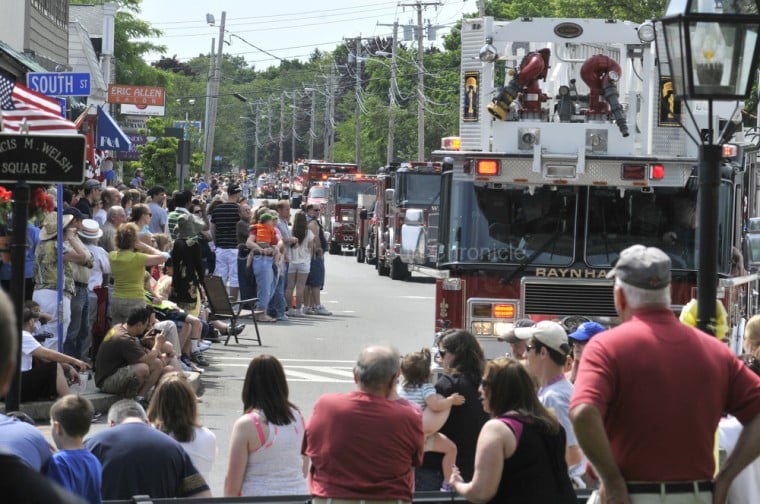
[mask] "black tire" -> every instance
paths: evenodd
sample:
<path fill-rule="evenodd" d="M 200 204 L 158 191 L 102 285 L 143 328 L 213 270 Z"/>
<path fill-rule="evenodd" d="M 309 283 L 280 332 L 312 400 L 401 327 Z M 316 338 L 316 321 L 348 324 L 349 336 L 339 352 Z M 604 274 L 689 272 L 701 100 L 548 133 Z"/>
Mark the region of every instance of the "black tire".
<path fill-rule="evenodd" d="M 364 263 L 366 259 L 364 249 L 360 247 L 359 246 L 356 250 L 356 261 L 359 263 Z"/>
<path fill-rule="evenodd" d="M 390 272 L 390 268 L 385 261 L 379 258 L 378 257 L 377 263 L 377 267 L 378 275 L 381 276 L 389 276 Z"/>
<path fill-rule="evenodd" d="M 334 241 L 330 241 L 329 246 L 329 253 L 332 255 L 341 255 L 341 245 Z"/>
<path fill-rule="evenodd" d="M 390 267 L 390 275 L 391 279 L 396 280 L 404 280 L 409 276 L 409 272 L 408 265 L 402 262 L 398 256 L 392 260 Z"/>

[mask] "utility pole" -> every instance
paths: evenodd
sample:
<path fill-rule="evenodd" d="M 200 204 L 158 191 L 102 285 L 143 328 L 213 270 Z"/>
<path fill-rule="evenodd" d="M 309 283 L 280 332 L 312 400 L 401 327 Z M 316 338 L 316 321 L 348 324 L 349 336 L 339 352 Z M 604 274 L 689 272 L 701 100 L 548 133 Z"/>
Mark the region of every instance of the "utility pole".
<path fill-rule="evenodd" d="M 204 172 L 207 180 L 210 180 L 211 168 L 213 157 L 214 138 L 215 132 L 215 126 L 217 114 L 218 98 L 221 74 L 224 40 L 226 16 L 226 11 L 222 11 L 217 54 L 212 82 L 210 96 L 206 99 L 210 100 L 210 105 L 208 109 L 208 114 L 206 126 L 207 130 L 206 143 L 206 150 L 204 160 Z"/>
<path fill-rule="evenodd" d="M 361 171 L 361 36 L 356 38 L 355 45 L 356 77 L 356 101 L 355 112 L 356 130 L 355 161 Z"/>
<path fill-rule="evenodd" d="M 394 161 L 395 141 L 395 119 L 397 76 L 397 65 L 396 61 L 398 30 L 399 24 L 396 20 L 393 24 L 393 36 L 391 56 L 391 75 L 389 89 L 389 107 L 387 151 L 386 156 L 387 160 L 386 164 L 389 165 Z M 391 26 L 382 24 L 378 23 L 379 26 Z"/>
<path fill-rule="evenodd" d="M 424 7 L 433 6 L 440 6 L 442 2 L 423 2 L 418 0 L 417 2 L 408 4 L 399 4 L 399 6 L 406 7 L 413 7 L 417 9 L 417 25 L 416 29 L 417 41 L 417 60 L 418 88 L 417 92 L 418 106 L 418 161 L 425 161 L 425 149 L 424 128 L 425 124 L 424 111 L 425 100 L 424 83 L 423 48 L 423 24 L 422 11 Z"/>
<path fill-rule="evenodd" d="M 311 97 L 310 112 L 310 127 L 309 132 L 308 155 L 308 159 L 313 159 L 313 150 L 315 134 L 315 121 L 316 105 L 315 96 L 316 88 L 312 87 L 309 87 L 304 90 L 310 93 Z"/>
<path fill-rule="evenodd" d="M 279 145 L 279 162 L 278 167 L 282 166 L 283 160 L 283 155 L 284 133 L 284 104 L 285 92 L 282 92 L 280 99 L 280 122 Z"/>
<path fill-rule="evenodd" d="M 328 94 L 325 105 L 325 119 L 324 142 L 324 151 L 323 155 L 326 161 L 333 162 L 334 152 L 334 122 L 335 100 L 335 88 L 334 84 L 335 80 L 336 63 L 332 62 L 327 89 Z"/>
<path fill-rule="evenodd" d="M 255 128 L 254 139 L 254 174 L 258 176 L 258 160 L 259 138 L 259 101 L 255 101 L 254 124 Z"/>
<path fill-rule="evenodd" d="M 296 101 L 297 93 L 294 89 L 292 100 L 292 116 L 291 139 L 291 166 L 295 166 L 295 146 L 297 133 L 296 130 Z"/>
<path fill-rule="evenodd" d="M 215 54 L 216 40 L 212 38 L 209 63 L 209 69 L 207 83 L 204 125 L 204 141 L 203 146 L 204 160 L 203 165 L 205 180 L 210 181 L 209 174 L 207 174 L 205 170 L 206 164 L 205 160 L 209 155 L 209 148 L 208 144 L 209 140 L 209 122 L 212 98 L 213 84 L 213 80 L 215 65 Z"/>

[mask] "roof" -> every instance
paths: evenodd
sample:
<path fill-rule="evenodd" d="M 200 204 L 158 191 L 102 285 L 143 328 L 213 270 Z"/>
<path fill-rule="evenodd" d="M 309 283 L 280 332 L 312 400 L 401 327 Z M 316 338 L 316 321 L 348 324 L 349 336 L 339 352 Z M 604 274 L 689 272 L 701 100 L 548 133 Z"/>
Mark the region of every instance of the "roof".
<path fill-rule="evenodd" d="M 31 57 L 14 49 L 9 45 L 4 42 L 0 41 L 0 50 L 9 56 L 13 60 L 30 71 L 41 72 L 47 72 L 48 70 Z"/>
<path fill-rule="evenodd" d="M 82 72 L 89 73 L 91 85 L 90 98 L 97 102 L 105 103 L 107 95 L 107 91 L 105 82 L 99 62 L 88 33 L 79 21 L 69 22 L 69 64 L 74 72 Z"/>
<path fill-rule="evenodd" d="M 103 5 L 79 5 L 71 4 L 69 7 L 69 22 L 79 22 L 91 38 L 103 38 L 103 22 L 104 12 Z"/>

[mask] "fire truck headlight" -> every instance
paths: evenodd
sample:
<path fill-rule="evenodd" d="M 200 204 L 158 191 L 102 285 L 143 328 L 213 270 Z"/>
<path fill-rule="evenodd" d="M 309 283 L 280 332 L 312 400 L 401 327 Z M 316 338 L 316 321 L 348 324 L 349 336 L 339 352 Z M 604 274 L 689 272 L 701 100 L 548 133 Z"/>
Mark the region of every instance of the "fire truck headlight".
<path fill-rule="evenodd" d="M 513 326 L 513 322 L 496 322 L 493 326 L 493 330 L 494 336 L 499 337 L 503 337 L 507 335 L 510 331 L 511 327 Z"/>
<path fill-rule="evenodd" d="M 493 335 L 493 326 L 492 322 L 484 321 L 473 321 L 472 324 L 472 333 L 477 336 L 489 336 Z"/>
<path fill-rule="evenodd" d="M 489 37 L 486 40 L 486 44 L 480 49 L 479 54 L 479 58 L 482 62 L 489 63 L 493 63 L 499 58 L 498 51 L 492 43 L 493 39 Z"/>

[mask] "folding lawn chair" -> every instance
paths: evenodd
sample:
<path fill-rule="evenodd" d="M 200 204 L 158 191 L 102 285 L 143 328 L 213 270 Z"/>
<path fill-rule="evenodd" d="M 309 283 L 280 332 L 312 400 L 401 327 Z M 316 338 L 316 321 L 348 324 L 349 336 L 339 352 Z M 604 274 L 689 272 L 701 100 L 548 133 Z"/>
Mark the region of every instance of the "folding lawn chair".
<path fill-rule="evenodd" d="M 243 306 L 249 306 L 253 307 L 259 298 L 254 298 L 231 302 L 226 288 L 221 277 L 210 275 L 205 277 L 203 281 L 209 307 L 215 317 L 229 319 L 232 329 L 236 326 L 241 310 Z M 256 339 L 259 345 L 262 346 L 259 330 L 255 315 L 252 315 L 256 335 Z M 239 344 L 238 336 L 233 331 L 229 331 L 226 339 L 224 345 L 228 345 L 230 338 L 234 336 L 235 342 Z"/>

